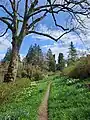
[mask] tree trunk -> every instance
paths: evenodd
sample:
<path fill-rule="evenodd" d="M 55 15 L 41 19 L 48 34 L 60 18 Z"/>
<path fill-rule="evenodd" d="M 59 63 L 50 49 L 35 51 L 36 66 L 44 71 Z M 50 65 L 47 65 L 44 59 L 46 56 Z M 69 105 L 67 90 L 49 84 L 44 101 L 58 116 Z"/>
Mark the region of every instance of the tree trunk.
<path fill-rule="evenodd" d="M 18 67 L 18 57 L 19 49 L 17 43 L 15 39 L 13 39 L 12 46 L 12 50 L 11 59 L 9 64 L 7 73 L 4 75 L 4 82 L 11 82 L 16 80 L 17 73 Z"/>

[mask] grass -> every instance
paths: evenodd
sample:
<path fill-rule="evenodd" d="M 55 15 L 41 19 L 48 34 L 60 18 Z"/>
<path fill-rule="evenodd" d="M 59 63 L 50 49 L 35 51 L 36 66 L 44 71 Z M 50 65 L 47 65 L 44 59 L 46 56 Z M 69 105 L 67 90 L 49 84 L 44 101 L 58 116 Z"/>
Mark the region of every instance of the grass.
<path fill-rule="evenodd" d="M 48 109 L 49 115 L 49 120 L 90 120 L 90 89 L 85 87 L 86 84 L 90 84 L 89 79 L 82 81 L 78 79 L 72 79 L 65 77 L 61 77 L 61 78 L 57 75 L 52 75 L 45 79 L 38 82 L 31 82 L 30 80 L 26 79 L 22 79 L 18 80 L 14 83 L 8 83 L 10 84 L 2 83 L 0 86 L 0 120 L 37 120 L 38 110 L 40 104 L 43 98 L 45 91 L 46 91 L 48 82 L 52 80 L 51 93 L 50 92 L 49 105 L 49 111 Z"/>
<path fill-rule="evenodd" d="M 84 82 L 80 82 L 78 78 L 78 80 L 76 79 L 69 79 L 64 77 L 60 78 L 56 77 L 58 78 L 54 78 L 51 89 L 50 97 L 49 102 L 49 120 L 90 120 L 90 90 L 84 86 Z"/>
<path fill-rule="evenodd" d="M 43 80 L 39 82 L 32 82 L 31 84 L 30 80 L 26 79 L 20 79 L 22 80 L 18 80 L 14 83 L 10 83 L 8 84 L 2 83 L 0 86 L 0 120 L 37 120 L 37 114 L 38 108 L 40 104 L 47 87 L 47 82 L 43 81 Z"/>

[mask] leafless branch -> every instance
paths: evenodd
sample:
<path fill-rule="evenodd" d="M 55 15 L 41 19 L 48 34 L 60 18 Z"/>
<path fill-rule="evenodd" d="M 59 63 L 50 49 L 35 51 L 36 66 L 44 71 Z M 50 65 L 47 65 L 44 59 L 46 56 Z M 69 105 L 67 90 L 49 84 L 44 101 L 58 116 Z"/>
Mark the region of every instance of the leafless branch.
<path fill-rule="evenodd" d="M 0 5 L 0 9 L 1 8 L 9 15 L 13 18 L 13 15 L 2 5 Z"/>
<path fill-rule="evenodd" d="M 1 17 L 2 19 L 11 21 L 12 23 L 13 20 L 11 18 L 7 17 Z"/>
<path fill-rule="evenodd" d="M 12 24 L 11 24 L 6 20 L 1 17 L 0 16 L 0 21 L 1 21 L 6 24 L 11 31 L 13 31 Z"/>
<path fill-rule="evenodd" d="M 8 25 L 9 29 L 11 29 L 11 31 L 14 27 L 14 35 L 16 30 L 17 31 L 18 31 L 19 22 L 23 22 L 22 23 L 20 30 L 19 29 L 20 33 L 18 35 L 23 37 L 27 34 L 33 33 L 41 35 L 45 35 L 50 38 L 55 40 L 56 41 L 66 34 L 72 31 L 73 31 L 75 26 L 64 26 L 61 24 L 59 24 L 57 23 L 56 14 L 60 14 L 58 13 L 63 12 L 70 14 L 71 24 L 74 24 L 73 21 L 77 21 L 83 28 L 86 28 L 80 16 L 81 15 L 87 16 L 89 19 L 90 11 L 90 5 L 89 1 L 85 0 L 78 0 L 80 1 L 74 0 L 64 0 L 61 2 L 60 3 L 55 0 L 52 2 L 51 0 L 47 0 L 47 3 L 43 5 L 38 5 L 39 1 L 40 0 L 25 0 L 24 3 L 25 4 L 24 11 L 24 15 L 21 15 L 18 9 L 20 5 L 21 0 L 18 0 L 16 3 L 16 0 L 9 0 L 9 2 L 11 6 L 13 13 L 13 14 L 5 7 L 2 5 L 0 5 L 0 7 L 11 17 L 0 17 L 0 21 L 1 21 L 7 25 Z M 55 26 L 58 27 L 63 30 L 64 33 L 57 39 L 56 39 L 49 35 L 43 33 L 35 32 L 34 31 L 30 32 L 31 29 L 32 31 L 32 27 L 36 25 L 43 19 L 45 18 L 48 13 L 52 15 L 54 22 Z M 12 17 L 13 19 L 9 18 Z M 29 4 L 30 2 L 30 6 Z M 17 32 L 15 33 L 17 34 Z M 77 8 L 79 9 L 76 9 Z M 37 17 L 38 16 L 40 17 Z"/>
<path fill-rule="evenodd" d="M 28 30 L 34 26 L 32 25 L 34 25 L 40 21 L 45 17 L 46 17 L 47 12 L 45 12 L 44 15 L 43 15 L 35 20 L 33 21 L 32 22 L 28 27 Z"/>
<path fill-rule="evenodd" d="M 8 29 L 7 27 L 5 31 L 1 36 L 0 34 L 0 37 L 2 37 L 7 33 Z"/>
<path fill-rule="evenodd" d="M 17 12 L 21 1 L 22 0 L 18 0 L 17 5 Z"/>
<path fill-rule="evenodd" d="M 55 38 L 48 34 L 36 31 L 29 31 L 27 34 L 27 35 L 33 33 L 39 35 L 44 36 L 56 41 L 60 40 L 64 35 L 70 33 L 72 31 L 74 31 L 74 27 L 73 29 L 68 30 L 70 31 L 65 32 L 62 34 L 57 38 Z"/>

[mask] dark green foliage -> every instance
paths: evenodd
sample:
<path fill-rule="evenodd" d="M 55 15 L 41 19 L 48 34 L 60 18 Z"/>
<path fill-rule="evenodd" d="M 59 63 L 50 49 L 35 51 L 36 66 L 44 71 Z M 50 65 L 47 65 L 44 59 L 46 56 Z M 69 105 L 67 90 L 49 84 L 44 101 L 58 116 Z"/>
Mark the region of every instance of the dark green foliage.
<path fill-rule="evenodd" d="M 20 72 L 18 74 L 22 77 L 20 78 L 28 78 L 33 81 L 35 81 L 42 80 L 44 76 L 43 72 L 39 66 L 37 64 L 37 66 L 30 64 L 26 64 L 26 66 L 24 66 Z M 19 70 L 20 70 L 20 69 L 19 68 Z M 20 75 L 20 74 L 21 74 L 22 75 Z"/>
<path fill-rule="evenodd" d="M 77 52 L 73 44 L 73 42 L 71 42 L 69 50 L 68 61 L 69 66 L 71 63 L 72 65 L 74 61 L 75 62 L 77 58 Z"/>
<path fill-rule="evenodd" d="M 59 53 L 58 59 L 57 70 L 61 70 L 62 71 L 65 66 L 65 62 L 64 58 L 63 53 Z"/>
<path fill-rule="evenodd" d="M 42 50 L 41 49 L 39 45 L 35 44 L 34 46 L 31 45 L 26 56 L 23 61 L 23 68 L 24 68 L 22 72 L 22 77 L 27 77 L 32 80 L 36 80 L 34 81 L 39 80 L 43 78 L 43 71 L 42 73 L 43 69 L 43 63 L 44 63 Z"/>
<path fill-rule="evenodd" d="M 76 64 L 74 68 L 69 74 L 70 77 L 79 78 L 86 78 L 90 77 L 90 57 L 86 57 L 86 58 L 79 59 L 81 60 Z"/>
<path fill-rule="evenodd" d="M 81 79 L 90 77 L 90 56 L 89 55 L 86 57 L 79 58 L 81 59 L 79 60 L 72 65 L 71 65 L 68 67 L 64 69 L 63 73 L 68 76 L 74 78 L 81 78 Z"/>
<path fill-rule="evenodd" d="M 12 53 L 12 51 L 11 47 L 9 48 L 8 48 L 6 53 L 3 59 L 2 58 L 2 62 L 10 62 Z M 18 59 L 20 63 L 20 55 L 18 55 Z"/>
<path fill-rule="evenodd" d="M 27 78 L 28 76 L 27 77 L 27 73 L 24 69 L 21 73 L 21 78 Z M 20 74 L 20 73 L 19 72 L 19 74 Z"/>
<path fill-rule="evenodd" d="M 26 56 L 26 62 L 29 64 L 36 65 L 34 66 L 39 65 L 37 66 L 42 67 L 43 63 L 43 54 L 41 49 L 39 45 L 35 44 L 34 46 L 31 45 Z"/>
<path fill-rule="evenodd" d="M 2 62 L 9 62 L 11 58 L 11 55 L 12 51 L 11 47 L 7 49 L 7 53 L 6 53 L 4 58 L 3 58 Z"/>
<path fill-rule="evenodd" d="M 24 61 L 28 63 L 32 60 L 33 53 L 33 49 L 32 44 L 29 48 L 28 52 L 26 56 L 26 58 L 24 58 Z"/>
<path fill-rule="evenodd" d="M 33 67 L 32 72 L 31 76 L 32 74 L 32 79 L 36 81 L 41 80 L 44 78 L 43 72 L 42 71 L 40 67 L 36 66 L 37 67 Z"/>
<path fill-rule="evenodd" d="M 24 77 L 24 78 L 28 77 L 29 79 L 37 81 L 35 80 L 41 80 L 45 75 L 48 71 L 52 71 L 55 72 L 56 66 L 55 59 L 55 55 L 53 55 L 51 50 L 49 49 L 47 53 L 47 57 L 45 58 L 46 57 L 42 57 L 44 56 L 41 49 L 39 45 L 35 44 L 34 46 L 31 45 L 26 56 L 23 60 L 21 65 L 18 66 L 20 66 L 18 72 L 18 76 Z"/>
<path fill-rule="evenodd" d="M 47 52 L 47 58 L 48 70 L 51 71 L 55 72 L 56 66 L 55 55 L 53 55 L 51 50 L 50 48 Z"/>

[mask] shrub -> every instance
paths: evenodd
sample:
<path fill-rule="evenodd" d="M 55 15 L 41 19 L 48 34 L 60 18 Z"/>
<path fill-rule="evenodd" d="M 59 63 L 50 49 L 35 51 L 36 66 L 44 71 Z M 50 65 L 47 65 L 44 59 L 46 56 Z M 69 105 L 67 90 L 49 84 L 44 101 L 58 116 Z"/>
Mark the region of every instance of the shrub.
<path fill-rule="evenodd" d="M 64 68 L 63 74 L 64 74 L 70 77 L 75 78 L 81 78 L 81 79 L 90 77 L 90 63 L 89 59 L 90 61 L 90 56 L 86 56 L 88 57 L 79 58 L 81 59 L 73 65 L 70 66 L 65 69 Z"/>
<path fill-rule="evenodd" d="M 24 75 L 28 77 L 29 79 L 37 81 L 37 80 L 41 80 L 44 76 L 42 71 L 40 67 L 39 66 L 35 66 L 35 65 L 30 64 L 28 65 L 27 65 L 23 74 Z M 22 77 L 24 77 L 23 75 Z"/>
<path fill-rule="evenodd" d="M 27 73 L 24 69 L 21 73 L 21 78 L 27 78 Z"/>
<path fill-rule="evenodd" d="M 35 66 L 37 67 L 33 68 L 33 75 L 32 75 L 35 81 L 43 79 L 43 75 L 44 76 L 40 68 L 41 67 Z"/>
<path fill-rule="evenodd" d="M 41 80 L 44 76 L 44 75 L 40 67 L 38 66 L 37 66 L 30 64 L 26 64 L 24 67 L 23 64 L 19 64 L 19 67 L 17 77 L 22 78 L 28 78 L 32 80 L 36 80 L 34 81 L 39 80 Z"/>
<path fill-rule="evenodd" d="M 75 66 L 75 64 L 74 64 L 72 65 L 71 65 L 65 68 L 64 69 L 61 74 L 63 77 L 63 75 L 68 76 L 69 76 L 69 73 L 74 70 Z"/>

